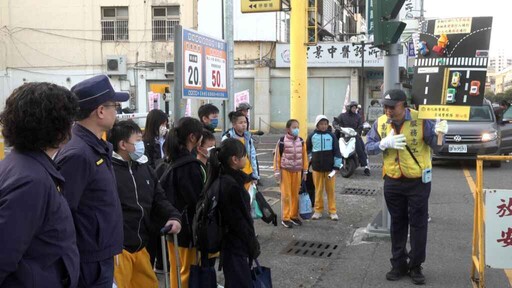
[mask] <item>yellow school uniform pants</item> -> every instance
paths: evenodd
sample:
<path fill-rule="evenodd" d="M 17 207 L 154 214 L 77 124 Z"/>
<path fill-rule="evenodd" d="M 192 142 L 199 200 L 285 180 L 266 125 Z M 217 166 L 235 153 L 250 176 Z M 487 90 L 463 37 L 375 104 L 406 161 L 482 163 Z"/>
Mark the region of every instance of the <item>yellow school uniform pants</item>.
<path fill-rule="evenodd" d="M 114 261 L 114 277 L 117 287 L 122 288 L 137 288 L 139 287 L 158 288 L 158 281 L 150 262 L 150 256 L 145 248 L 133 254 L 123 249 L 122 254 L 115 256 Z"/>
<path fill-rule="evenodd" d="M 294 172 L 287 171 L 285 170 L 281 170 L 281 179 L 280 188 L 281 192 L 282 214 L 282 221 L 288 221 L 291 219 L 298 219 L 298 215 L 299 201 L 298 197 L 302 179 L 302 171 Z"/>
<path fill-rule="evenodd" d="M 180 273 L 182 285 L 183 288 L 188 288 L 189 286 L 190 266 L 197 263 L 197 248 L 190 248 L 178 247 L 179 254 L 180 260 Z M 178 287 L 178 282 L 176 272 L 177 263 L 176 263 L 174 247 L 174 243 L 168 241 L 168 250 L 170 265 L 170 283 L 171 287 Z"/>
<path fill-rule="evenodd" d="M 328 206 L 328 214 L 336 214 L 335 184 L 335 176 L 330 179 L 328 177 L 329 172 L 323 172 L 313 171 L 313 180 L 315 187 L 315 207 L 314 209 L 316 213 L 322 213 L 324 209 L 323 195 L 324 187 L 327 194 Z"/>

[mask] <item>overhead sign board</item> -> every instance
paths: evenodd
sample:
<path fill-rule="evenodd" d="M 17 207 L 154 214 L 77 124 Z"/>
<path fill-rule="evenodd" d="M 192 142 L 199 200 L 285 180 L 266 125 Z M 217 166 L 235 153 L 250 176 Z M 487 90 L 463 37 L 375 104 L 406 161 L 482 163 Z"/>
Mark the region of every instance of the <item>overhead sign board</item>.
<path fill-rule="evenodd" d="M 183 28 L 176 30 L 182 32 L 177 34 L 177 49 L 175 51 L 175 65 L 177 71 L 181 71 L 180 75 L 176 78 L 177 86 L 181 86 L 176 90 L 180 92 L 183 98 L 212 99 L 223 100 L 228 98 L 227 89 L 227 63 L 226 42 L 222 40 L 213 38 L 199 33 L 196 31 Z"/>
<path fill-rule="evenodd" d="M 241 0 L 241 12 L 244 13 L 249 13 L 268 12 L 272 12 L 281 11 L 282 9 L 282 1 L 280 0 Z"/>
<path fill-rule="evenodd" d="M 491 268 L 508 269 L 512 268 L 512 190 L 502 190 L 484 189 L 485 197 L 485 264 Z"/>
<path fill-rule="evenodd" d="M 363 50 L 361 45 L 352 45 L 352 43 L 323 43 L 307 47 L 307 67 L 361 67 L 362 63 L 362 56 Z M 384 67 L 384 62 L 383 55 L 380 49 L 376 48 L 370 48 L 369 45 L 365 45 L 364 50 L 364 67 Z M 281 68 L 285 68 L 290 67 L 290 44 L 276 44 L 276 67 Z M 406 54 L 401 54 L 399 57 L 399 67 L 406 67 Z"/>
<path fill-rule="evenodd" d="M 441 104 L 471 106 L 481 106 L 483 102 L 492 24 L 492 17 L 462 17 L 456 18 L 429 20 L 422 22 L 420 26 L 419 38 L 416 42 L 417 56 L 414 63 L 415 71 L 412 94 L 414 105 L 437 105 Z"/>
<path fill-rule="evenodd" d="M 423 119 L 441 119 L 446 120 L 465 121 L 469 121 L 470 111 L 470 106 L 461 106 L 439 105 L 419 105 L 418 112 L 418 118 Z"/>

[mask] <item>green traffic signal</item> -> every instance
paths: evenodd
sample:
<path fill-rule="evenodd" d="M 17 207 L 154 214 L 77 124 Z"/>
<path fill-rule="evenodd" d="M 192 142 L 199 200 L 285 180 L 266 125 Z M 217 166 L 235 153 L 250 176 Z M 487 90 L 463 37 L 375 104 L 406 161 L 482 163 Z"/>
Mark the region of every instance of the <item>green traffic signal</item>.
<path fill-rule="evenodd" d="M 374 34 L 374 46 L 385 49 L 391 44 L 397 43 L 406 26 L 405 22 L 397 21 L 395 19 L 406 0 L 373 0 L 373 12 Z"/>

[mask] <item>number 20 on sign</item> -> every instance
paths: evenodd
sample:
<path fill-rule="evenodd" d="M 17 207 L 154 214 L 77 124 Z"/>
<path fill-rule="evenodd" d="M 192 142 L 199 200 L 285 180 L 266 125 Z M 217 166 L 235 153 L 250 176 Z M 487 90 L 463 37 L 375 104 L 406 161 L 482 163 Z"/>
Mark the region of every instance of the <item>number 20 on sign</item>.
<path fill-rule="evenodd" d="M 184 80 L 185 88 L 190 89 L 202 89 L 203 85 L 202 80 L 202 51 L 201 46 L 193 43 L 188 42 L 184 42 L 184 74 L 186 78 Z"/>

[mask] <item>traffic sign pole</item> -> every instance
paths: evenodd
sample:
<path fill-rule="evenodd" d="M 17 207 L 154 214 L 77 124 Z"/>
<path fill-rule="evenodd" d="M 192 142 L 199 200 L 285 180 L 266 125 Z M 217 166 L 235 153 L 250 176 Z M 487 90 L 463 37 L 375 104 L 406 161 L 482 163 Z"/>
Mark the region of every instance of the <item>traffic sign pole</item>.
<path fill-rule="evenodd" d="M 300 135 L 303 139 L 307 139 L 307 115 L 308 111 L 307 90 L 307 55 L 306 45 L 307 17 L 307 1 L 297 0 L 291 2 L 292 5 L 290 15 L 291 26 L 290 37 L 290 98 L 290 117 L 299 121 L 303 128 L 300 131 Z"/>

